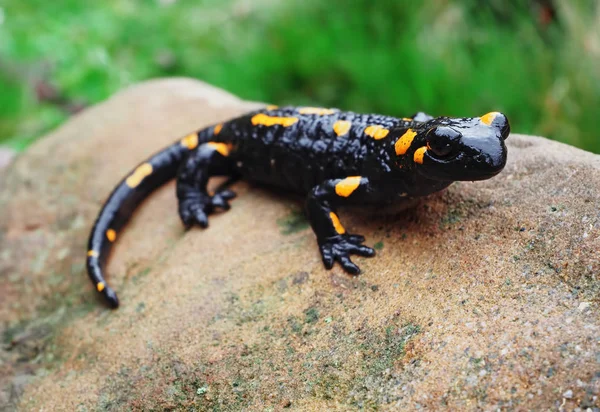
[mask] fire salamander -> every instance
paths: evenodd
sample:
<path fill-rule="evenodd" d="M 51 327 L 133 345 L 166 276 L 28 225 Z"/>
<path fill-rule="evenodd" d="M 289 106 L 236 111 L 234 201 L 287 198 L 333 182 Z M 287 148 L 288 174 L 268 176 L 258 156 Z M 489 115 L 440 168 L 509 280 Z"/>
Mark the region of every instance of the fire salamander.
<path fill-rule="evenodd" d="M 119 233 L 137 206 L 150 192 L 176 176 L 179 215 L 186 228 L 196 225 L 206 229 L 209 215 L 217 210 L 228 210 L 235 193 L 225 187 L 212 194 L 206 190 L 209 177 L 226 175 L 234 179 L 241 178 L 306 195 L 306 213 L 316 237 L 324 265 L 329 270 L 337 261 L 348 274 L 357 275 L 361 269 L 349 259 L 352 254 L 368 257 L 374 256 L 374 250 L 364 245 L 364 236 L 347 233 L 337 214 L 338 206 L 350 204 L 368 204 L 381 205 L 427 195 L 447 187 L 454 181 L 471 181 L 491 178 L 502 170 L 506 162 L 507 150 L 504 142 L 511 129 L 505 115 L 495 112 L 472 118 L 433 117 L 421 112 L 410 118 L 397 118 L 374 114 L 360 114 L 324 108 L 269 106 L 229 121 L 211 126 L 182 138 L 135 167 L 116 187 L 101 210 L 90 235 L 87 256 L 87 271 L 97 291 L 101 293 L 112 308 L 118 307 L 119 302 L 115 293 L 107 284 L 102 272 L 107 256 Z"/>

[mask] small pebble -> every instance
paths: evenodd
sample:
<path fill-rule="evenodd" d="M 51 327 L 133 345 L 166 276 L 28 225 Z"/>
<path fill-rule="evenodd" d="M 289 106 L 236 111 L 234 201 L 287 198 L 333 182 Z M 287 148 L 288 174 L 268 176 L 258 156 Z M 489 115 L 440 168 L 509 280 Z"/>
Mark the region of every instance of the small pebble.
<path fill-rule="evenodd" d="M 567 389 L 567 391 L 563 393 L 563 397 L 567 399 L 572 399 L 573 395 L 573 391 L 569 389 L 568 391 Z"/>
<path fill-rule="evenodd" d="M 581 302 L 578 307 L 579 311 L 581 312 L 585 312 L 586 310 L 590 308 L 591 304 L 590 302 Z"/>

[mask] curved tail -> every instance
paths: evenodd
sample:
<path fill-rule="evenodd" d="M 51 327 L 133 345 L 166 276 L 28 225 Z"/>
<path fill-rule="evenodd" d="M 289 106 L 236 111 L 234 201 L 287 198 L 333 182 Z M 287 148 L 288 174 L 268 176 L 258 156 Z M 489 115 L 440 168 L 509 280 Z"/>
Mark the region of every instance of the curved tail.
<path fill-rule="evenodd" d="M 155 154 L 132 170 L 117 186 L 110 195 L 97 218 L 90 235 L 88 245 L 86 266 L 88 275 L 96 288 L 105 298 L 111 308 L 116 308 L 120 305 L 117 296 L 113 289 L 109 287 L 103 275 L 103 271 L 109 252 L 120 231 L 125 225 L 138 205 L 154 190 L 175 177 L 178 169 L 186 154 L 208 139 L 210 128 L 189 135 Z"/>

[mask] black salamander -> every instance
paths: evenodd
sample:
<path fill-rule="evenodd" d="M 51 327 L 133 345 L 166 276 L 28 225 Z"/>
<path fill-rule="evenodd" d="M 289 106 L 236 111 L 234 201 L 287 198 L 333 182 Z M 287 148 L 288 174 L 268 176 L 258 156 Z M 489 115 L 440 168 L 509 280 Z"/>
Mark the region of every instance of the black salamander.
<path fill-rule="evenodd" d="M 306 195 L 306 213 L 317 239 L 324 266 L 330 270 L 336 261 L 350 274 L 357 275 L 361 269 L 349 259 L 352 254 L 368 257 L 375 255 L 374 250 L 364 245 L 364 237 L 348 233 L 335 212 L 338 206 L 349 204 L 387 204 L 430 194 L 445 188 L 455 181 L 471 181 L 491 178 L 502 170 L 506 163 L 507 151 L 504 141 L 510 133 L 509 121 L 502 113 L 492 112 L 480 117 L 468 118 L 432 117 L 422 112 L 410 118 L 397 118 L 374 114 L 360 114 L 325 108 L 269 106 L 229 121 L 208 127 L 185 137 L 147 159 L 127 175 L 112 192 L 100 213 L 90 235 L 87 254 L 87 269 L 90 279 L 112 308 L 118 307 L 119 302 L 115 293 L 107 284 L 102 272 L 109 250 L 136 207 L 148 194 L 166 182 L 176 177 L 180 217 L 186 228 L 197 225 L 206 229 L 211 212 L 230 209 L 229 201 L 236 195 L 225 187 L 216 193 L 207 193 L 207 184 L 210 177 L 222 175 L 244 179 Z"/>

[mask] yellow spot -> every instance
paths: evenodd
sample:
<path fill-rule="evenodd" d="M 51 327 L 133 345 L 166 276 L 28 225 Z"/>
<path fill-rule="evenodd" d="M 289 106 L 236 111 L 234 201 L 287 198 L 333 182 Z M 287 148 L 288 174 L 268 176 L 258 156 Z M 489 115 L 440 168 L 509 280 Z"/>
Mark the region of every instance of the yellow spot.
<path fill-rule="evenodd" d="M 373 125 L 367 127 L 364 132 L 368 135 L 372 137 L 376 140 L 379 140 L 387 136 L 389 132 L 389 130 L 382 127 L 383 126 L 377 125 Z"/>
<path fill-rule="evenodd" d="M 214 132 L 213 130 L 214 135 L 218 135 L 221 131 L 223 126 L 222 124 L 219 124 L 214 127 Z"/>
<path fill-rule="evenodd" d="M 99 255 L 97 251 L 93 250 L 89 250 L 87 253 L 87 256 L 90 257 L 98 257 Z"/>
<path fill-rule="evenodd" d="M 266 105 L 266 110 L 274 110 L 278 109 L 278 106 L 276 105 L 268 105 L 267 107 Z"/>
<path fill-rule="evenodd" d="M 499 115 L 499 112 L 491 112 L 484 115 L 480 118 L 483 124 L 488 125 L 486 126 L 491 126 L 492 122 L 493 122 L 497 115 Z"/>
<path fill-rule="evenodd" d="M 404 121 L 410 122 L 414 120 L 411 118 L 405 117 L 401 119 Z"/>
<path fill-rule="evenodd" d="M 181 140 L 181 145 L 186 147 L 191 150 L 197 147 L 198 145 L 198 137 L 197 133 L 194 133 L 189 135 Z"/>
<path fill-rule="evenodd" d="M 308 115 L 312 114 L 321 115 L 329 115 L 337 112 L 333 109 L 322 108 L 312 107 L 303 107 L 298 110 L 299 113 L 302 114 Z"/>
<path fill-rule="evenodd" d="M 97 290 L 98 292 L 102 292 L 105 288 L 105 284 L 103 282 L 99 282 L 97 285 Z"/>
<path fill-rule="evenodd" d="M 229 155 L 232 148 L 232 145 L 230 144 L 214 142 L 208 142 L 207 144 L 208 146 L 213 148 L 223 156 L 227 157 Z"/>
<path fill-rule="evenodd" d="M 110 242 L 114 242 L 116 239 L 116 235 L 117 237 L 115 230 L 111 229 L 108 229 L 106 232 L 106 236 L 107 238 Z"/>
<path fill-rule="evenodd" d="M 415 151 L 414 156 L 414 162 L 420 164 L 424 163 L 423 162 L 424 155 L 427 150 L 427 147 L 425 146 L 423 147 L 421 147 Z"/>
<path fill-rule="evenodd" d="M 330 212 L 330 217 L 335 230 L 339 234 L 343 234 L 346 232 L 345 229 L 342 225 L 338 217 L 334 212 Z"/>
<path fill-rule="evenodd" d="M 138 186 L 142 181 L 146 177 L 152 174 L 153 168 L 150 163 L 144 163 L 136 168 L 130 176 L 126 179 L 126 183 L 130 188 L 134 188 Z"/>
<path fill-rule="evenodd" d="M 351 121 L 339 120 L 334 123 L 333 128 L 337 136 L 342 136 L 346 134 L 347 134 L 351 127 Z"/>
<path fill-rule="evenodd" d="M 395 142 L 395 150 L 397 155 L 403 155 L 407 152 L 411 145 L 415 136 L 418 134 L 411 129 L 409 129 Z"/>
<path fill-rule="evenodd" d="M 348 197 L 357 189 L 360 184 L 361 176 L 353 176 L 345 178 L 336 184 L 335 189 L 337 195 L 343 197 Z"/>
<path fill-rule="evenodd" d="M 269 126 L 277 125 L 281 125 L 285 127 L 288 127 L 296 123 L 299 119 L 295 117 L 277 117 L 269 116 L 260 112 L 252 117 L 251 121 L 254 126 L 260 125 Z"/>

